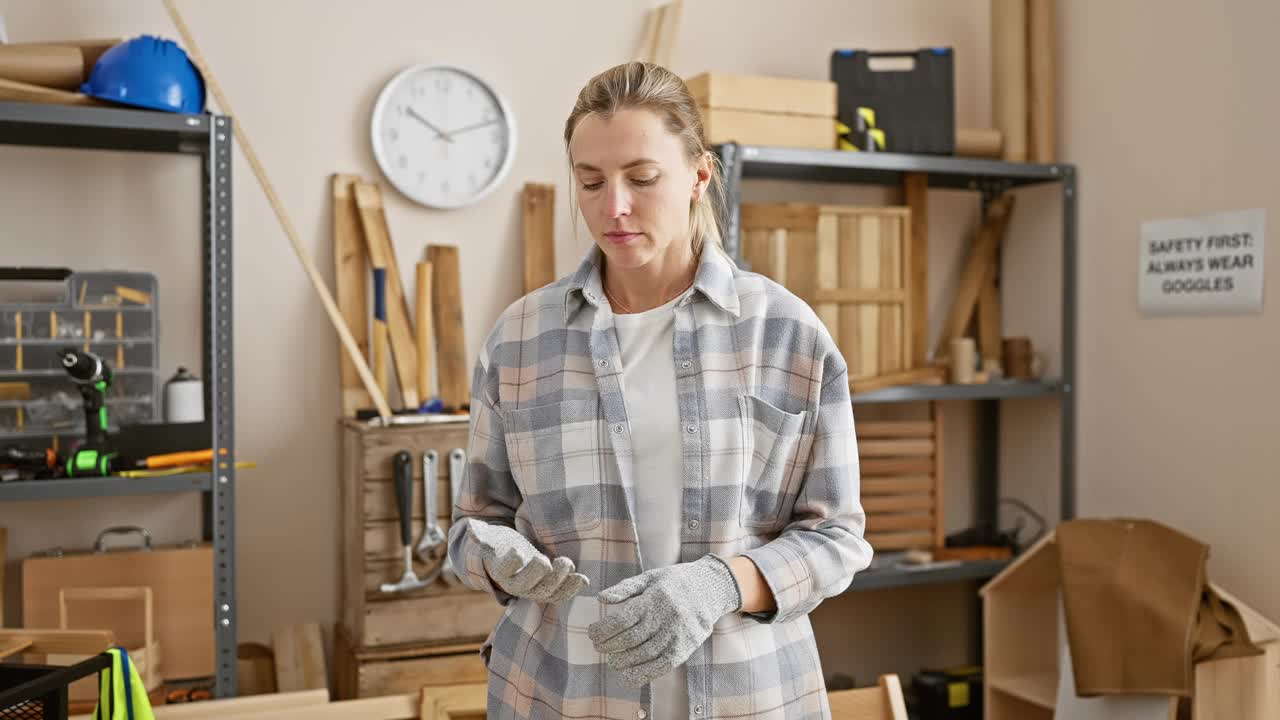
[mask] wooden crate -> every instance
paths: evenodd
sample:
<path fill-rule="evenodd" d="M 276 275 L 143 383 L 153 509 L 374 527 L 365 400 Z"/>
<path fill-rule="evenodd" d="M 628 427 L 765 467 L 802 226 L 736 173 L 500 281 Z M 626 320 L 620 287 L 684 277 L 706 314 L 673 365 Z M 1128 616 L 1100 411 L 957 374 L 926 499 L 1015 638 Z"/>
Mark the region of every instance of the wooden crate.
<path fill-rule="evenodd" d="M 837 92 L 835 83 L 830 81 L 716 73 L 703 73 L 686 79 L 686 84 L 700 110 L 707 142 L 714 144 L 733 142 L 747 144 L 820 149 L 833 149 L 836 145 Z"/>
<path fill-rule="evenodd" d="M 911 232 L 910 209 L 904 206 L 868 207 L 788 203 L 745 203 L 741 208 L 742 250 L 752 269 L 778 282 L 814 307 L 847 361 L 851 381 L 876 377 L 912 368 L 913 353 L 911 326 L 913 304 L 910 271 Z"/>
<path fill-rule="evenodd" d="M 943 528 L 942 413 L 936 403 L 930 403 L 931 419 L 915 421 L 872 421 L 857 423 L 856 429 L 861 476 L 861 500 L 867 516 L 866 540 L 878 551 L 939 548 L 944 545 Z"/>
<path fill-rule="evenodd" d="M 447 645 L 409 644 L 377 648 L 355 646 L 345 628 L 340 623 L 334 631 L 334 700 L 345 700 L 418 692 L 422 688 L 487 682 L 488 673 L 479 654 L 480 642 Z"/>
<path fill-rule="evenodd" d="M 341 500 L 342 504 L 341 583 L 342 591 L 340 617 L 356 647 L 379 647 L 411 643 L 443 645 L 484 640 L 503 612 L 501 606 L 491 597 L 459 585 L 452 587 L 440 580 L 426 588 L 409 593 L 385 594 L 379 591 L 380 583 L 398 581 L 404 570 L 392 476 L 392 457 L 402 449 L 414 457 L 413 522 L 415 546 L 423 528 L 422 453 L 430 448 L 438 452 L 437 522 L 447 535 L 452 507 L 449 490 L 449 453 L 455 448 L 467 449 L 468 424 L 464 422 L 384 428 L 373 428 L 354 420 L 341 421 L 342 449 Z M 421 577 L 433 568 L 414 558 L 414 571 Z M 443 545 L 436 552 L 442 560 L 445 549 Z"/>

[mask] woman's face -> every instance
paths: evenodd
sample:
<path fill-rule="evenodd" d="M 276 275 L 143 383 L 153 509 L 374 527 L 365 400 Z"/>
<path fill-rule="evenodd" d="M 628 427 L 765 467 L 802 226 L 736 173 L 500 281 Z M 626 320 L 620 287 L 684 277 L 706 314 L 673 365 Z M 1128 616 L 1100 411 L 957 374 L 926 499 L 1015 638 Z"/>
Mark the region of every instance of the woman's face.
<path fill-rule="evenodd" d="M 695 165 L 689 162 L 680 140 L 666 129 L 658 115 L 647 110 L 625 109 L 608 118 L 591 114 L 579 121 L 570 144 L 577 200 L 589 230 L 611 264 L 635 269 L 659 258 L 677 259 L 689 250 L 690 204 L 705 191 L 710 169 L 705 159 Z"/>

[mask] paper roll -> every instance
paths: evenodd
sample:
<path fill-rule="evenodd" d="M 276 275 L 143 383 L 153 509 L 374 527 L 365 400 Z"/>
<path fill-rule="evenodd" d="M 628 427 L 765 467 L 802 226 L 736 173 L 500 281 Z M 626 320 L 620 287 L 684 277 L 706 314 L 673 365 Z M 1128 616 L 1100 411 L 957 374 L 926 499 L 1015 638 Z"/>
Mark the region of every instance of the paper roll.
<path fill-rule="evenodd" d="M 79 48 L 63 46 L 31 44 L 25 45 L 0 45 L 0 77 L 13 81 L 26 83 L 43 87 L 73 91 L 78 89 L 85 79 L 83 54 Z"/>
<path fill-rule="evenodd" d="M 976 343 L 974 339 L 969 337 L 961 337 L 952 340 L 950 357 L 951 371 L 951 382 L 957 384 L 971 384 L 977 381 L 975 376 L 977 361 Z"/>

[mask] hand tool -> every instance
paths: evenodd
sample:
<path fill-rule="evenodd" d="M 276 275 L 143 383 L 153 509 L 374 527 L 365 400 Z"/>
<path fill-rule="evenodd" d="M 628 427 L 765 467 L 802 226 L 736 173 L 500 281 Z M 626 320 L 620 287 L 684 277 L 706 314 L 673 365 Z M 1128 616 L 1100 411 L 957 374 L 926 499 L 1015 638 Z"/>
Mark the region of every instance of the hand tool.
<path fill-rule="evenodd" d="M 439 572 L 438 568 L 433 575 L 420 579 L 414 574 L 413 563 L 412 514 L 412 458 L 409 452 L 401 450 L 393 457 L 394 471 L 394 480 L 400 525 L 400 535 L 404 560 L 404 572 L 400 580 L 394 583 L 383 583 L 379 590 L 384 593 L 396 593 L 410 591 L 425 587 L 435 580 Z"/>
<path fill-rule="evenodd" d="M 86 436 L 84 444 L 68 456 L 65 469 L 67 477 L 98 476 L 109 476 L 116 453 L 109 446 L 107 410 L 105 400 L 107 392 L 113 381 L 111 369 L 101 357 L 88 352 L 64 348 L 60 353 L 62 365 L 78 388 L 83 399 L 86 422 Z"/>
<path fill-rule="evenodd" d="M 213 460 L 213 452 L 211 448 L 201 450 L 177 452 L 153 455 L 137 460 L 134 467 L 142 469 L 152 469 L 167 468 L 191 465 L 210 464 Z M 221 448 L 219 454 L 226 456 L 227 448 Z"/>
<path fill-rule="evenodd" d="M 416 548 L 417 555 L 422 562 L 429 564 L 434 562 L 433 550 L 446 540 L 437 522 L 436 502 L 438 466 L 438 454 L 436 450 L 430 449 L 423 453 L 423 476 L 424 512 L 425 512 L 423 533 Z"/>
<path fill-rule="evenodd" d="M 373 267 L 373 290 L 374 300 L 373 319 L 374 339 L 372 353 L 373 357 L 372 361 L 375 378 L 380 391 L 385 394 L 388 389 L 388 368 L 387 364 L 388 336 L 385 296 L 386 280 L 386 270 L 382 267 Z"/>
<path fill-rule="evenodd" d="M 451 507 L 456 507 L 459 490 L 462 483 L 465 466 L 466 452 L 460 448 L 455 448 L 450 453 L 450 467 L 449 476 L 451 503 Z M 442 571 L 442 576 L 449 585 L 457 585 L 461 581 L 446 553 Z"/>

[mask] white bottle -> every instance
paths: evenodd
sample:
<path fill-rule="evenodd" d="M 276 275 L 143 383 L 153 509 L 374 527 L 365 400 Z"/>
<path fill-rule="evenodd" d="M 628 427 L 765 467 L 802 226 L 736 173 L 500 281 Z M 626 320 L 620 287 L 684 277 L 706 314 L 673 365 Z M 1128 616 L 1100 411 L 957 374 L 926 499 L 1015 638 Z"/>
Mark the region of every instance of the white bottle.
<path fill-rule="evenodd" d="M 177 373 L 165 384 L 164 397 L 165 421 L 174 423 L 202 422 L 204 418 L 203 402 L 204 398 L 203 385 L 200 379 L 183 367 L 179 367 Z"/>

